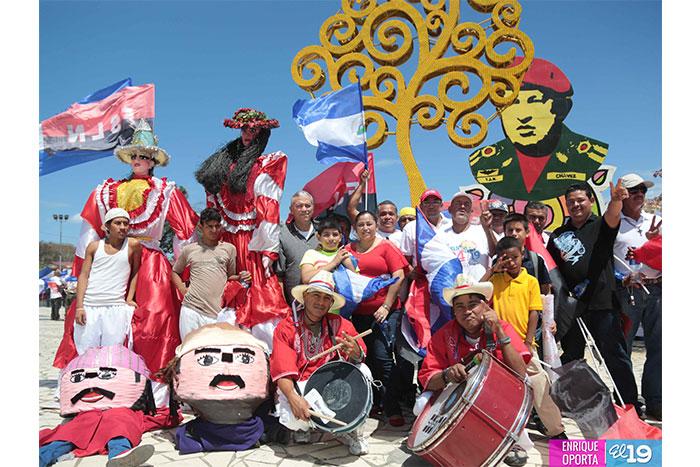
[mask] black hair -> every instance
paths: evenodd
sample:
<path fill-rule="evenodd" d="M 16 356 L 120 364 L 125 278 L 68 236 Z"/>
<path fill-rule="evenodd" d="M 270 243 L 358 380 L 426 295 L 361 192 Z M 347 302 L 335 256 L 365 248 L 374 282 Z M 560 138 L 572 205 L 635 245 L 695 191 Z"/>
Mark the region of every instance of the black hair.
<path fill-rule="evenodd" d="M 251 169 L 255 162 L 265 149 L 271 133 L 270 129 L 262 128 L 259 133 L 249 146 L 244 146 L 241 137 L 229 142 L 223 146 L 203 162 L 195 173 L 195 177 L 208 193 L 215 194 L 219 193 L 223 184 L 227 183 L 229 190 L 235 193 L 245 193 L 247 189 L 247 184 Z M 232 163 L 236 164 L 233 170 L 229 169 Z"/>
<path fill-rule="evenodd" d="M 389 205 L 393 207 L 396 213 L 398 214 L 398 209 L 396 205 L 396 204 L 389 200 L 384 200 L 377 205 L 377 209 L 379 210 L 379 206 L 385 205 Z"/>
<path fill-rule="evenodd" d="M 541 210 L 545 210 L 547 209 L 547 205 L 539 201 L 529 201 L 526 205 L 524 209 L 524 213 L 527 213 L 527 210 L 530 209 Z"/>
<path fill-rule="evenodd" d="M 151 380 L 140 374 L 136 372 L 134 372 L 137 383 L 140 378 L 146 378 L 144 390 L 140 397 L 131 407 L 131 409 L 137 411 L 141 411 L 149 415 L 155 415 L 156 411 L 156 406 L 152 389 Z"/>
<path fill-rule="evenodd" d="M 364 210 L 360 212 L 359 212 L 356 217 L 355 220 L 355 225 L 357 224 L 357 220 L 362 216 L 368 214 L 374 219 L 375 223 L 379 222 L 378 221 L 378 219 L 377 215 L 373 212 L 369 210 Z"/>
<path fill-rule="evenodd" d="M 220 213 L 215 209 L 211 207 L 208 207 L 201 211 L 200 216 L 199 223 L 204 224 L 210 221 L 215 221 L 220 222 L 222 219 Z"/>
<path fill-rule="evenodd" d="M 500 255 L 502 253 L 511 248 L 517 248 L 519 251 L 522 247 L 521 241 L 514 237 L 505 236 L 500 239 L 496 245 L 496 254 Z"/>
<path fill-rule="evenodd" d="M 571 97 L 573 94 L 573 89 L 571 86 L 566 92 L 557 92 L 547 87 L 542 86 L 529 83 L 523 83 L 520 90 L 537 90 L 543 93 L 544 100 L 553 100 L 552 111 L 555 115 L 558 121 L 563 121 L 571 110 L 573 103 Z"/>
<path fill-rule="evenodd" d="M 340 220 L 335 216 L 328 216 L 319 220 L 319 221 L 316 227 L 317 232 L 320 236 L 324 230 L 334 229 L 341 233 L 342 231 L 340 224 Z"/>
<path fill-rule="evenodd" d="M 586 183 L 577 183 L 571 185 L 566 189 L 565 194 L 565 198 L 566 200 L 571 192 L 578 191 L 584 191 L 589 199 L 593 198 L 594 196 L 592 188 Z"/>
<path fill-rule="evenodd" d="M 525 231 L 529 231 L 529 222 L 524 214 L 517 213 L 509 213 L 504 219 L 503 224 L 505 229 L 508 223 L 513 222 L 518 222 L 522 223 L 523 227 L 524 227 Z"/>

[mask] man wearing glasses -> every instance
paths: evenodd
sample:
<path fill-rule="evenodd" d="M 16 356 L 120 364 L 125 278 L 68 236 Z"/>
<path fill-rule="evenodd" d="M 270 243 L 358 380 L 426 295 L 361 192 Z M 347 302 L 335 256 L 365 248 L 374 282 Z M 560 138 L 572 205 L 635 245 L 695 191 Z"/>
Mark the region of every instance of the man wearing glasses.
<path fill-rule="evenodd" d="M 660 234 L 661 218 L 643 211 L 647 189 L 655 186 L 653 182 L 645 180 L 637 174 L 632 173 L 622 176 L 622 184 L 628 191 L 629 197 L 623 201 L 620 227 L 614 245 L 614 253 L 617 258 L 614 262 L 617 285 L 617 295 L 623 311 L 631 320 L 632 326 L 626 336 L 627 351 L 631 356 L 633 340 L 641 323 L 643 330 L 646 349 L 646 359 L 642 380 L 642 392 L 646 405 L 646 415 L 660 420 L 662 415 L 661 404 L 662 395 L 661 386 L 661 323 L 662 301 L 661 272 L 645 264 L 628 263 L 629 268 L 619 261 L 625 261 L 628 251 L 642 246 L 648 239 Z M 648 290 L 649 294 L 643 289 L 642 284 Z"/>

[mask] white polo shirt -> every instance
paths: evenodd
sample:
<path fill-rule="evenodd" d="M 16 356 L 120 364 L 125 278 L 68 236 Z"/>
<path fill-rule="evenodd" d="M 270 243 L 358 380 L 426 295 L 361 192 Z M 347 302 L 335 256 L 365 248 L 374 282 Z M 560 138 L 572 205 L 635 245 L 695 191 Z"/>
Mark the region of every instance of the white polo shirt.
<path fill-rule="evenodd" d="M 638 221 L 621 213 L 621 218 L 620 227 L 614 245 L 614 255 L 624 261 L 627 253 L 628 247 L 640 247 L 647 241 L 646 234 L 650 228 L 653 215 L 642 211 Z M 642 263 L 640 270 L 648 278 L 656 278 L 660 276 L 661 272 Z M 628 276 L 629 270 L 622 265 L 618 260 L 613 260 L 615 271 Z M 656 215 L 656 223 L 661 222 L 661 217 Z"/>

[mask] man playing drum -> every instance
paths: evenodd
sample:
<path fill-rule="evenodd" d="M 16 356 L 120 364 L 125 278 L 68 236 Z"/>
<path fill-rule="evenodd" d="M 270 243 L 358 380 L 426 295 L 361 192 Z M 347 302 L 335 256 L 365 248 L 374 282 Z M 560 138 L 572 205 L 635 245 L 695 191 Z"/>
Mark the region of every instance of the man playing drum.
<path fill-rule="evenodd" d="M 310 410 L 314 410 L 306 399 L 301 395 L 310 376 L 325 363 L 337 359 L 339 354 L 346 360 L 360 366 L 360 370 L 371 380 L 371 372 L 362 362 L 366 353 L 366 347 L 361 337 L 353 339 L 358 334 L 351 322 L 336 314 L 328 314 L 331 309 L 340 309 L 346 300 L 334 291 L 335 286 L 331 272 L 321 271 L 312 277 L 309 283 L 294 287 L 291 292 L 294 298 L 303 305 L 279 323 L 274 332 L 273 341 L 273 350 L 270 362 L 272 380 L 278 385 L 276 410 L 281 424 L 294 432 L 294 441 L 301 443 L 310 441 Z M 362 433 L 362 423 L 357 428 L 350 432 L 338 435 L 338 439 L 348 445 L 351 455 L 368 454 L 368 444 Z M 320 358 L 312 360 L 310 359 L 337 344 L 343 344 L 339 351 L 329 353 Z"/>
<path fill-rule="evenodd" d="M 459 383 L 467 379 L 469 362 L 463 360 L 471 354 L 475 355 L 481 350 L 487 348 L 490 339 L 494 342 L 495 348 L 492 352 L 494 356 L 523 378 L 526 374 L 526 363 L 531 359 L 531 354 L 513 327 L 505 321 L 499 320 L 496 313 L 486 302 L 492 298 L 493 286 L 490 282 L 476 282 L 473 278 L 459 274 L 456 279 L 454 288 L 443 289 L 443 299 L 452 305 L 453 318 L 432 336 L 427 348 L 427 353 L 418 375 L 419 381 L 426 391 L 435 391 L 443 389 L 450 383 Z M 505 458 L 507 465 L 523 465 L 528 458 L 520 448 L 516 449 Z"/>

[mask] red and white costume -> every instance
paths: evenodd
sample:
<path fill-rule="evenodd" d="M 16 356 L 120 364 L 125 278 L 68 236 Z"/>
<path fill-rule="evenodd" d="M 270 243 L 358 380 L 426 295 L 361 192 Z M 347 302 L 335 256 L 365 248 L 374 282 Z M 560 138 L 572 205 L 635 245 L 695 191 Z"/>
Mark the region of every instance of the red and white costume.
<path fill-rule="evenodd" d="M 195 229 L 199 218 L 184 196 L 176 187 L 175 183 L 164 178 L 148 177 L 134 178 L 116 181 L 110 178 L 96 187 L 88 199 L 81 214 L 84 221 L 73 264 L 74 274 L 78 274 L 81 269 L 87 246 L 90 242 L 104 237 L 106 233 L 102 229 L 104 216 L 110 208 L 117 207 L 126 209 L 130 216 L 130 237 L 139 238 L 143 246 L 142 255 L 134 299 L 138 305 L 134 312 L 132 323 L 134 352 L 143 356 L 152 374 L 164 367 L 175 354 L 175 349 L 180 343 L 178 323 L 181 297 L 171 282 L 171 265 L 159 246 L 166 219 L 174 231 L 173 246 L 176 257 L 184 245 L 195 240 Z M 75 301 L 66 313 L 63 338 L 55 356 L 54 367 L 62 368 L 77 355 L 73 339 Z M 157 407 L 166 407 L 168 401 L 166 385 L 155 383 L 154 392 Z"/>
<path fill-rule="evenodd" d="M 261 156 L 253 164 L 247 183 L 246 193 L 233 193 L 225 183 L 217 194 L 207 193 L 207 206 L 215 208 L 221 214 L 223 231 L 221 239 L 236 246 L 236 266 L 238 271 L 248 270 L 252 276 L 250 287 L 245 290 L 239 282 L 229 281 L 224 293 L 224 307 L 236 308 L 236 322 L 252 329 L 254 335 L 270 344 L 275 325 L 290 313 L 279 283 L 275 274 L 266 277 L 263 259 L 267 257 L 270 265 L 278 258 L 280 229 L 279 224 L 280 211 L 279 204 L 282 194 L 286 176 L 287 156 L 279 151 Z"/>

